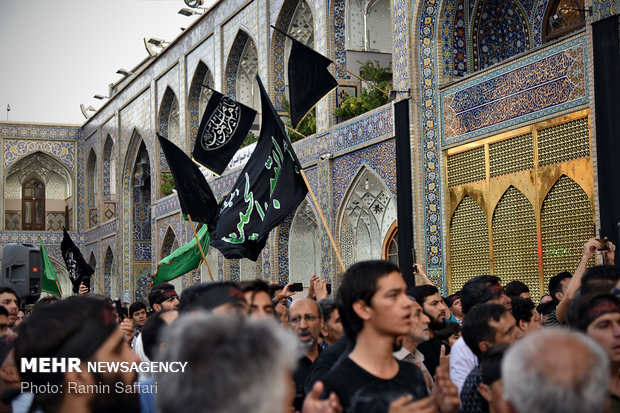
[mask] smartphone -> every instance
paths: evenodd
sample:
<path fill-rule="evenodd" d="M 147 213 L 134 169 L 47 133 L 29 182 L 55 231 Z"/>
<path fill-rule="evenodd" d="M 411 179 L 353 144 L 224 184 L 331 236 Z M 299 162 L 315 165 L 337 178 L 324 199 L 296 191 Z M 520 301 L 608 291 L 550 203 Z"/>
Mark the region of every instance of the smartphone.
<path fill-rule="evenodd" d="M 604 239 L 598 239 L 599 244 L 600 242 L 600 246 L 599 250 L 603 251 L 608 250 L 609 250 L 609 246 L 607 238 L 602 238 Z"/>
<path fill-rule="evenodd" d="M 294 292 L 304 291 L 303 290 L 303 284 L 301 283 L 294 283 L 290 285 L 289 290 L 289 291 Z"/>
<path fill-rule="evenodd" d="M 332 288 L 330 287 L 332 287 L 331 283 L 327 283 L 326 286 L 327 294 L 330 295 L 331 295 Z"/>

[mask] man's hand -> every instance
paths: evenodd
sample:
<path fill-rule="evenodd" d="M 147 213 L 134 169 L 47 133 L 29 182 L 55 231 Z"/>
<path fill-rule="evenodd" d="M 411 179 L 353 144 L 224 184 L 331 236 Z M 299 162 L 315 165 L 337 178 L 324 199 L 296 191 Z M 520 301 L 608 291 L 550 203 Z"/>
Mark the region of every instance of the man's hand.
<path fill-rule="evenodd" d="M 437 413 L 438 411 L 436 403 L 434 398 L 430 396 L 420 400 L 412 402 L 413 398 L 412 396 L 404 396 L 398 398 L 391 403 L 389 409 L 388 413 Z"/>
<path fill-rule="evenodd" d="M 130 345 L 135 333 L 135 329 L 133 323 L 129 318 L 125 318 L 120 324 L 119 326 L 120 328 L 123 332 L 126 340 Z"/>
<path fill-rule="evenodd" d="M 608 250 L 601 251 L 603 257 L 604 265 L 611 265 L 611 266 L 615 265 L 615 253 L 616 247 L 612 242 L 608 240 L 607 242 L 608 246 Z M 604 238 L 607 239 L 607 237 Z"/>
<path fill-rule="evenodd" d="M 89 292 L 90 291 L 89 288 L 84 285 L 84 283 L 81 283 L 79 287 L 79 289 L 78 294 L 84 296 L 82 295 L 87 295 Z"/>
<path fill-rule="evenodd" d="M 273 299 L 275 301 L 279 301 L 285 298 L 288 298 L 296 294 L 296 292 L 291 292 L 290 290 L 290 286 L 295 283 L 293 282 L 289 282 L 289 283 L 285 285 L 282 291 L 274 296 Z"/>
<path fill-rule="evenodd" d="M 458 410 L 460 405 L 460 401 L 457 387 L 451 381 L 449 373 L 449 355 L 446 355 L 446 346 L 442 344 L 440 356 L 440 363 L 436 370 L 434 387 L 433 388 L 433 395 L 441 413 L 456 413 Z"/>
<path fill-rule="evenodd" d="M 316 284 L 319 280 L 319 277 L 315 274 L 314 273 L 310 279 L 310 283 L 307 295 L 307 298 L 314 299 L 316 299 Z"/>
<path fill-rule="evenodd" d="M 327 287 L 328 281 L 319 279 L 315 282 L 315 295 L 316 301 L 320 301 L 323 299 L 328 297 Z"/>
<path fill-rule="evenodd" d="M 336 394 L 332 392 L 327 399 L 320 400 L 320 396 L 323 392 L 324 386 L 321 381 L 317 381 L 313 386 L 311 392 L 307 394 L 304 400 L 302 408 L 302 413 L 338 413 L 342 412 L 342 407 Z"/>
<path fill-rule="evenodd" d="M 588 261 L 594 256 L 601 245 L 597 238 L 591 238 L 584 244 L 582 257 L 587 261 Z"/>

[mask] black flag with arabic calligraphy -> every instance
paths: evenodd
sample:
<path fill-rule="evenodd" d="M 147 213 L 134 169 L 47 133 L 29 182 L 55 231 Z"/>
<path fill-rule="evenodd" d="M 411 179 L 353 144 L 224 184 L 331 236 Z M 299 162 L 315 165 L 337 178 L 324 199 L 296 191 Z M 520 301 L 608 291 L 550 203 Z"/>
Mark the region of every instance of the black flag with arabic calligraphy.
<path fill-rule="evenodd" d="M 256 115 L 256 111 L 213 90 L 212 95 L 203 114 L 192 154 L 195 160 L 217 174 L 221 175 L 247 135 Z"/>
<path fill-rule="evenodd" d="M 61 254 L 67 268 L 73 287 L 73 292 L 78 294 L 80 284 L 83 283 L 90 291 L 90 277 L 94 274 L 94 270 L 92 268 L 83 258 L 82 254 L 65 229 L 63 229 L 63 239 L 61 242 Z"/>
<path fill-rule="evenodd" d="M 301 167 L 286 133 L 284 127 L 269 98 L 259 77 L 257 76 L 261 95 L 262 115 L 262 124 L 259 139 L 255 149 L 230 192 L 219 205 L 219 217 L 210 243 L 227 258 L 246 258 L 256 261 L 266 242 L 270 231 L 282 222 L 303 200 L 307 193 L 307 188 L 301 175 Z"/>

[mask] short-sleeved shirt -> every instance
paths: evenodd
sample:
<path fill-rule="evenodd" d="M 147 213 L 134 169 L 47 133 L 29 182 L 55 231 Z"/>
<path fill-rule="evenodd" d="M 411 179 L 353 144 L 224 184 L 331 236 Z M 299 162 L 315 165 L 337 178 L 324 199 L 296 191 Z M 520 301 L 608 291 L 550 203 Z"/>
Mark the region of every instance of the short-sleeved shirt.
<path fill-rule="evenodd" d="M 362 412 L 367 413 L 384 413 L 388 412 L 390 404 L 399 397 L 410 395 L 416 400 L 424 398 L 428 395 L 424 378 L 419 368 L 413 364 L 398 360 L 399 372 L 391 379 L 381 379 L 364 370 L 348 357 L 342 357 L 333 367 L 323 379 L 325 386 L 325 396 L 335 391 L 340 400 L 344 413 Z"/>

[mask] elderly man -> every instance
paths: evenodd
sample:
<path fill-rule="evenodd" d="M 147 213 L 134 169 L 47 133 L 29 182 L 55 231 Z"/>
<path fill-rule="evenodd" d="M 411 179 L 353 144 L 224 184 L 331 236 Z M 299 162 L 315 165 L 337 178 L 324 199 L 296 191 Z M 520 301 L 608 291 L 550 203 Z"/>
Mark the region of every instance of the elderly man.
<path fill-rule="evenodd" d="M 321 330 L 323 326 L 323 318 L 320 306 L 315 300 L 305 298 L 294 301 L 289 308 L 288 313 L 288 323 L 291 328 L 297 335 L 301 344 L 304 355 L 299 361 L 298 366 L 293 375 L 296 387 L 295 406 L 296 410 L 301 410 L 301 406 L 304 398 L 304 383 L 307 375 L 312 364 L 319 357 L 320 347 L 318 341 Z"/>
<path fill-rule="evenodd" d="M 570 413 L 603 412 L 606 402 L 606 393 L 609 381 L 609 363 L 604 351 L 591 339 L 582 334 L 564 329 L 545 328 L 528 335 L 513 345 L 505 355 L 501 365 L 502 371 L 503 391 L 506 413 Z"/>

